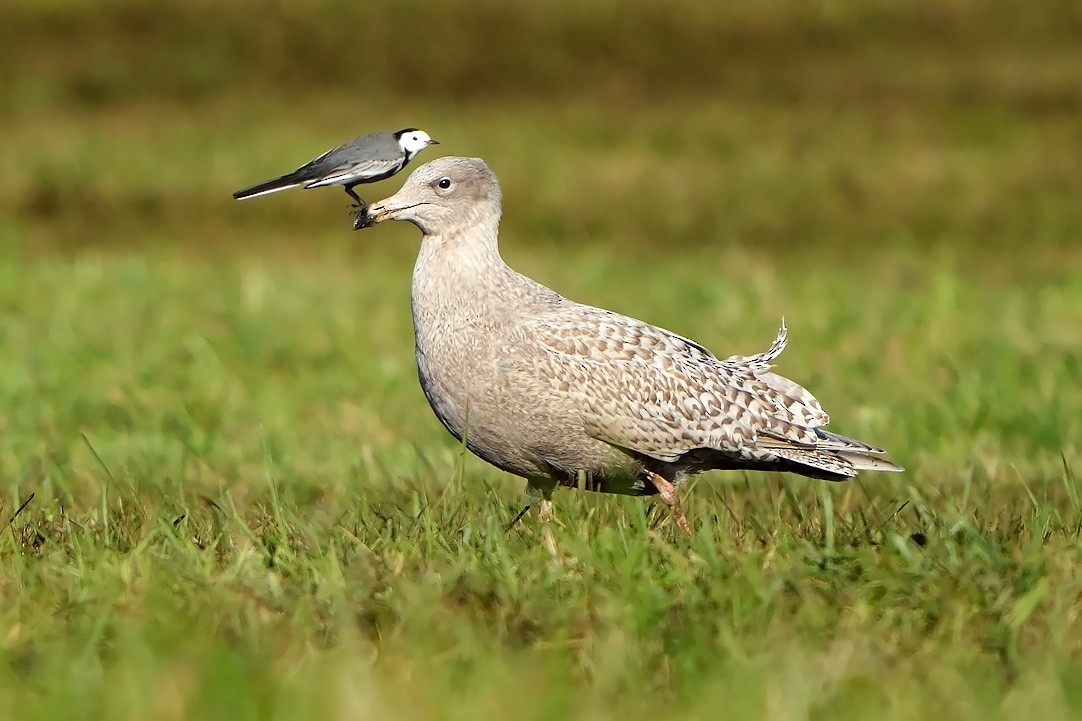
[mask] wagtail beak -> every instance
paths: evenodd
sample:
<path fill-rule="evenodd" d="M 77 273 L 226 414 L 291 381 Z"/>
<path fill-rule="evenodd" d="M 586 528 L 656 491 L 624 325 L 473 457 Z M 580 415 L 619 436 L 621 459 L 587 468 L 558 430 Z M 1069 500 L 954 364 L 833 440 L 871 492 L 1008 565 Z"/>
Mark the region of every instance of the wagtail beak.
<path fill-rule="evenodd" d="M 436 145 L 440 144 L 440 142 L 434 139 L 430 138 L 427 142 L 428 145 Z"/>

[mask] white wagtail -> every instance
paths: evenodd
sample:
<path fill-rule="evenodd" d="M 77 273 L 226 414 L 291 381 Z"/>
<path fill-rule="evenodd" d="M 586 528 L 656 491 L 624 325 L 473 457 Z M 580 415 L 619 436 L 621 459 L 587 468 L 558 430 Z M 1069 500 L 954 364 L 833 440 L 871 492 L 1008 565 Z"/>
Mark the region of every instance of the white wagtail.
<path fill-rule="evenodd" d="M 400 171 L 425 147 L 439 143 L 424 131 L 414 128 L 407 128 L 394 132 L 376 132 L 358 137 L 321 155 L 290 173 L 277 178 L 265 181 L 233 193 L 235 199 L 247 199 L 302 185 L 306 189 L 332 185 L 342 185 L 349 196 L 357 203 L 356 208 L 363 210 L 367 205 L 353 190 L 354 186 L 389 178 Z"/>

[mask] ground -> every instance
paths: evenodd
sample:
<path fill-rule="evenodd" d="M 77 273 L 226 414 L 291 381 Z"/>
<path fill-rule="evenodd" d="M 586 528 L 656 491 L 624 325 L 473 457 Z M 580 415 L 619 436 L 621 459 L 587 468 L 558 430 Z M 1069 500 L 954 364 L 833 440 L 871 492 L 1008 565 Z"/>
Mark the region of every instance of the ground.
<path fill-rule="evenodd" d="M 977 2 L 826 4 L 802 11 L 697 2 L 545 6 L 434 3 L 415 24 L 421 6 L 329 2 L 257 13 L 237 0 L 211 6 L 19 3 L 0 26 L 0 61 L 24 70 L 0 90 L 0 500 L 0 716 L 26 718 L 292 718 L 757 719 L 1075 718 L 1082 714 L 1082 503 L 1078 480 L 1082 426 L 1082 83 L 1078 9 L 1070 3 L 1017 4 L 990 15 Z M 883 445 L 908 471 L 835 484 L 776 474 L 706 473 L 683 493 L 694 536 L 681 535 L 658 500 L 557 492 L 554 560 L 532 515 L 506 529 L 524 504 L 523 483 L 486 466 L 445 434 L 416 384 L 407 294 L 418 232 L 395 225 L 356 233 L 341 190 L 292 191 L 239 204 L 231 191 L 287 170 L 359 132 L 414 124 L 443 142 L 414 163 L 446 153 L 486 157 L 505 185 L 504 254 L 511 264 L 568 296 L 664 325 L 726 356 L 765 349 L 784 315 L 791 339 L 777 369 L 811 389 L 832 415 L 832 430 Z M 369 202 L 394 193 L 403 176 L 360 190 Z M 364 53 L 341 56 L 360 28 L 373 29 Z M 496 42 L 512 24 L 519 41 Z"/>

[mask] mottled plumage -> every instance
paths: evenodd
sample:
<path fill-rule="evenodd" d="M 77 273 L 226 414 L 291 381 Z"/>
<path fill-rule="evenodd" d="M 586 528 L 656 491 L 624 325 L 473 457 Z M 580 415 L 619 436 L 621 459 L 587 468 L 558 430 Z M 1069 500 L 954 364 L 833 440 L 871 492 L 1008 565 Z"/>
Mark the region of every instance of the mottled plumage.
<path fill-rule="evenodd" d="M 881 457 L 881 449 L 822 430 L 830 419 L 807 389 L 769 370 L 787 343 L 784 323 L 771 347 L 761 354 L 720 359 L 695 342 L 655 326 L 605 310 L 575 303 L 511 269 L 500 257 L 497 242 L 501 195 L 495 175 L 481 159 L 442 158 L 417 168 L 396 195 L 372 206 L 358 228 L 389 219 L 412 221 L 425 234 L 411 284 L 419 377 L 425 393 L 440 421 L 473 452 L 499 468 L 526 478 L 531 489 L 548 499 L 556 484 L 574 485 L 584 476 L 590 489 L 639 495 L 660 492 L 686 529 L 674 488 L 691 473 L 712 469 L 776 470 L 841 481 L 863 470 L 898 471 L 902 469 Z"/>

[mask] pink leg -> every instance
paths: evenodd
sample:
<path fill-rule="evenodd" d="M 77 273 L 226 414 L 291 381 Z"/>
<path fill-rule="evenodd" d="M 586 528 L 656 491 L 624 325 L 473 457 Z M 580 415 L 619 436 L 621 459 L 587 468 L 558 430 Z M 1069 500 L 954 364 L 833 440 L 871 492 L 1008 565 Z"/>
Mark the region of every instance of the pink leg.
<path fill-rule="evenodd" d="M 692 530 L 685 516 L 678 496 L 676 487 L 670 482 L 659 475 L 648 471 L 646 476 L 654 486 L 658 489 L 659 493 L 664 501 L 670 508 L 672 514 L 676 522 L 688 535 L 692 535 Z"/>

